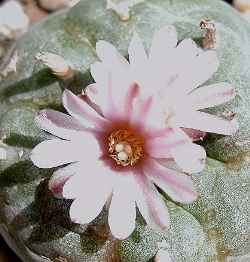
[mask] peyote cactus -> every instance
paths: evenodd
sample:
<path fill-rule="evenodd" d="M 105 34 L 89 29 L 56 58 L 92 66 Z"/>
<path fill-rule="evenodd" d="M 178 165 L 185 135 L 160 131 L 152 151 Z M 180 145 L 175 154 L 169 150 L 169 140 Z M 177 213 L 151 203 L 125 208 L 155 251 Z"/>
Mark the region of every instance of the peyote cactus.
<path fill-rule="evenodd" d="M 32 28 L 30 32 L 13 47 L 9 51 L 0 67 L 5 73 L 0 84 L 0 128 L 2 161 L 0 159 L 0 231 L 23 261 L 110 261 L 141 262 L 152 261 L 160 247 L 167 250 L 174 261 L 226 261 L 229 257 L 234 261 L 239 261 L 241 257 L 250 259 L 249 219 L 250 211 L 248 204 L 250 187 L 249 180 L 249 126 L 250 116 L 248 82 L 250 83 L 249 58 L 250 27 L 233 9 L 222 2 L 214 0 L 192 1 L 149 0 L 139 1 L 134 0 L 124 14 L 121 9 L 107 9 L 106 1 L 94 0 L 90 1 L 84 0 L 68 11 L 63 11 L 52 16 Z M 216 46 L 220 61 L 220 69 L 209 82 L 228 81 L 236 87 L 237 97 L 231 102 L 213 109 L 214 114 L 223 115 L 229 118 L 236 114 L 240 128 L 234 136 L 227 137 L 215 135 L 207 135 L 201 143 L 207 149 L 208 159 L 206 168 L 201 174 L 192 176 L 201 197 L 191 205 L 182 205 L 174 202 L 166 196 L 166 204 L 170 209 L 171 226 L 169 230 L 156 232 L 149 228 L 138 215 L 137 228 L 130 238 L 122 241 L 112 238 L 106 225 L 107 216 L 105 211 L 90 225 L 82 226 L 72 223 L 69 217 L 69 208 L 72 201 L 55 199 L 48 188 L 48 180 L 54 170 L 40 169 L 36 168 L 29 159 L 29 153 L 33 147 L 51 136 L 37 128 L 33 118 L 39 110 L 45 108 L 52 108 L 63 111 L 61 100 L 62 91 L 66 87 L 79 94 L 92 81 L 89 70 L 90 64 L 96 61 L 95 44 L 97 40 L 103 39 L 113 43 L 126 56 L 128 44 L 135 29 L 143 38 L 148 48 L 154 31 L 167 24 L 173 24 L 177 29 L 180 39 L 191 38 L 201 45 L 203 33 L 199 26 L 200 21 L 207 18 L 214 21 L 219 40 Z M 59 79 L 47 68 L 35 59 L 38 52 L 52 52 L 62 56 L 68 61 L 74 71 L 73 79 Z"/>

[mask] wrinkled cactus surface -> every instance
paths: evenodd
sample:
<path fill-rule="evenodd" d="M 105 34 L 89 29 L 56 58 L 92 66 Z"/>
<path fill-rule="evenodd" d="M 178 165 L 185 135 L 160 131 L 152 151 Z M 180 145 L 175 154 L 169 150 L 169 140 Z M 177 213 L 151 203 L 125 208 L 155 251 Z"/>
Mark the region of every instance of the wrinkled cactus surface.
<path fill-rule="evenodd" d="M 13 55 L 17 56 L 16 72 L 10 72 L 0 81 L 0 147 L 7 151 L 6 159 L 0 160 L 0 231 L 24 261 L 77 261 L 98 262 L 107 261 L 140 262 L 153 261 L 158 248 L 159 243 L 163 243 L 175 262 L 225 261 L 232 256 L 234 261 L 247 257 L 250 250 L 249 224 L 250 210 L 249 206 L 250 146 L 250 26 L 232 8 L 218 0 L 148 0 L 136 1 L 130 8 L 130 16 L 128 21 L 122 21 L 117 13 L 111 10 L 107 10 L 105 1 L 97 0 L 83 0 L 73 8 L 51 16 L 37 25 L 13 47 L 9 51 L 0 66 L 2 70 Z M 179 39 L 192 38 L 199 44 L 204 33 L 199 26 L 200 21 L 207 18 L 215 22 L 219 38 L 218 53 L 220 60 L 220 66 L 218 71 L 209 82 L 213 83 L 227 81 L 233 84 L 237 92 L 236 98 L 231 102 L 213 109 L 213 113 L 219 116 L 236 114 L 240 127 L 237 133 L 230 137 L 207 135 L 201 144 L 205 146 L 208 156 L 206 169 L 201 174 L 193 176 L 195 183 L 200 194 L 200 199 L 191 205 L 181 205 L 172 201 L 166 197 L 166 204 L 169 208 L 171 217 L 171 228 L 164 232 L 155 232 L 148 228 L 138 215 L 136 230 L 128 240 L 119 241 L 112 238 L 106 225 L 107 216 L 105 210 L 90 226 L 82 226 L 71 223 L 68 213 L 71 201 L 55 199 L 49 191 L 47 184 L 53 170 L 39 169 L 34 166 L 29 159 L 29 153 L 34 146 L 50 136 L 36 127 L 34 123 L 34 115 L 42 108 L 53 108 L 62 111 L 61 95 L 65 85 L 77 94 L 89 83 L 93 81 L 89 72 L 90 64 L 96 61 L 95 44 L 97 40 L 104 39 L 114 44 L 126 57 L 128 44 L 135 29 L 139 33 L 148 49 L 154 31 L 167 24 L 176 25 Z M 64 57 L 76 72 L 74 82 L 68 83 L 60 81 L 44 66 L 35 59 L 35 55 L 41 51 L 53 52 Z"/>

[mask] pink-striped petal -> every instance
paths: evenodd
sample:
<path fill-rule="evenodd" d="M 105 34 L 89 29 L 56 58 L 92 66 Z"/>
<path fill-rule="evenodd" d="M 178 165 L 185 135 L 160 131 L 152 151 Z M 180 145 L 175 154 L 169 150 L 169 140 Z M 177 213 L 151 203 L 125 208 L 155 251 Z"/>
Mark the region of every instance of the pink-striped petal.
<path fill-rule="evenodd" d="M 95 98 L 96 94 L 97 86 L 96 84 L 91 84 L 87 86 L 82 94 L 79 95 L 80 98 L 96 111 L 99 115 L 103 117 L 104 116 L 103 111 L 102 111 L 100 106 L 94 102 L 96 100 L 90 99 L 94 96 Z"/>
<path fill-rule="evenodd" d="M 165 131 L 161 136 L 157 136 L 157 132 L 154 136 L 153 132 L 149 138 L 148 138 L 147 142 L 147 146 L 148 154 L 153 157 L 158 158 L 171 158 L 172 156 L 172 150 L 176 149 L 176 147 L 182 147 L 185 143 L 190 143 L 190 139 L 181 129 L 177 128 L 166 128 Z"/>
<path fill-rule="evenodd" d="M 134 83 L 129 88 L 127 92 L 127 94 L 125 98 L 123 110 L 123 116 L 120 117 L 123 118 L 123 119 L 129 121 L 132 116 L 134 107 L 134 102 L 137 97 L 139 93 L 139 87 L 138 85 Z"/>
<path fill-rule="evenodd" d="M 225 135 L 232 135 L 237 131 L 238 127 L 237 123 L 235 120 L 229 121 L 210 114 L 204 112 L 194 111 L 186 111 L 181 113 L 183 114 L 179 115 L 178 115 L 174 118 L 173 119 L 173 123 L 178 126 L 185 128 L 189 128 L 196 129 L 201 131 L 215 133 Z"/>
<path fill-rule="evenodd" d="M 182 128 L 182 129 L 192 140 L 193 141 L 199 141 L 204 139 L 206 135 L 206 132 L 201 131 L 193 129 L 187 128 Z"/>
<path fill-rule="evenodd" d="M 77 96 L 72 93 L 71 91 L 67 90 L 65 90 L 63 94 L 63 104 L 66 109 L 69 113 L 71 115 L 85 126 L 88 127 L 102 129 L 107 126 L 108 122 L 107 120 L 102 117 L 91 107 L 85 102 Z"/>
<path fill-rule="evenodd" d="M 63 196 L 62 191 L 63 193 L 63 188 L 66 182 L 73 176 L 80 172 L 81 168 L 82 167 L 78 164 L 80 163 L 74 163 L 62 168 L 61 168 L 54 172 L 49 181 L 49 185 L 48 186 L 49 188 L 52 192 L 54 196 L 58 198 L 62 198 Z"/>
<path fill-rule="evenodd" d="M 170 219 L 168 209 L 162 197 L 158 192 L 155 187 L 147 178 L 142 172 L 138 172 L 135 176 L 139 187 L 138 187 L 136 199 L 136 203 L 139 210 L 142 215 L 147 223 L 150 227 L 156 230 L 164 230 L 168 228 L 170 224 Z"/>
<path fill-rule="evenodd" d="M 180 147 L 182 146 L 186 143 L 188 143 L 187 139 L 178 139 L 178 138 L 174 141 L 171 142 L 169 141 L 165 138 L 157 138 L 155 139 L 149 140 L 147 144 L 147 153 L 151 156 L 155 158 L 170 158 L 172 157 L 171 152 L 171 150 L 177 148 L 175 147 Z"/>
<path fill-rule="evenodd" d="M 160 187 L 164 191 L 175 201 L 188 204 L 191 203 L 197 199 L 198 195 L 195 190 L 195 188 L 191 177 L 183 173 L 178 172 L 170 169 L 163 166 L 155 160 L 151 158 L 149 159 L 144 167 L 144 171 L 152 181 Z"/>
<path fill-rule="evenodd" d="M 154 128 L 155 129 L 164 129 L 166 126 L 166 115 L 162 107 L 160 106 L 159 106 L 157 98 L 154 96 L 153 95 L 152 100 L 150 103 L 150 107 L 147 113 L 144 117 L 145 118 L 145 122 L 144 124 L 146 128 L 150 130 L 150 129 Z"/>
<path fill-rule="evenodd" d="M 47 110 L 43 110 L 39 112 L 35 119 L 36 124 L 42 129 L 54 135 L 64 139 L 71 140 L 82 135 L 83 132 L 87 130 L 81 123 L 70 116 L 60 112 L 53 110 L 49 109 Z"/>
<path fill-rule="evenodd" d="M 226 83 L 217 83 L 219 84 L 215 84 L 201 87 L 195 90 L 190 94 L 189 94 L 187 99 L 191 102 L 190 103 L 191 107 L 195 110 L 198 110 L 216 106 L 227 102 L 234 98 L 236 94 L 234 89 L 230 84 Z"/>

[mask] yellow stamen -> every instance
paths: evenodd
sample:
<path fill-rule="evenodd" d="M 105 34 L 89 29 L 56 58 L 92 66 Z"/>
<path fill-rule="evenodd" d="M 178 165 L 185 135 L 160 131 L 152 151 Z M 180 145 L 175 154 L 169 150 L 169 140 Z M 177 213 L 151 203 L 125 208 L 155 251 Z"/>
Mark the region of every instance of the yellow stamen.
<path fill-rule="evenodd" d="M 117 130 L 111 133 L 109 137 L 109 156 L 116 161 L 117 164 L 122 166 L 135 165 L 142 156 L 143 154 L 143 139 L 139 136 L 135 134 L 131 131 L 126 129 L 121 129 L 123 130 Z"/>

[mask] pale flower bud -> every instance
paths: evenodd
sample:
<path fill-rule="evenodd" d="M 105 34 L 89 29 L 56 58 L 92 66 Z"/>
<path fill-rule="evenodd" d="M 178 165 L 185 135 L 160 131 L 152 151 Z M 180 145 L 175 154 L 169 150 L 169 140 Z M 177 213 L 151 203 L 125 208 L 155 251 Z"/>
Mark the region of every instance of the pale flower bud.
<path fill-rule="evenodd" d="M 15 1 L 8 1 L 0 7 L 0 33 L 7 38 L 11 39 L 15 39 L 25 33 L 28 29 L 29 23 L 29 19 L 27 15 L 25 14 L 23 9 L 19 2 Z"/>
<path fill-rule="evenodd" d="M 118 2 L 113 0 L 107 0 L 107 4 L 106 8 L 112 10 L 119 16 L 120 20 L 125 22 L 129 20 L 130 18 L 130 8 L 135 5 L 143 1 L 144 0 L 126 0 Z"/>
<path fill-rule="evenodd" d="M 73 71 L 67 61 L 62 57 L 58 55 L 52 53 L 46 52 L 41 52 L 36 55 L 36 59 L 40 61 L 49 68 L 50 68 L 53 74 L 62 79 L 71 78 L 73 75 Z"/>
<path fill-rule="evenodd" d="M 234 3 L 233 3 L 236 9 L 240 10 L 239 11 L 244 13 L 245 12 L 250 11 L 250 0 L 234 0 Z"/>

